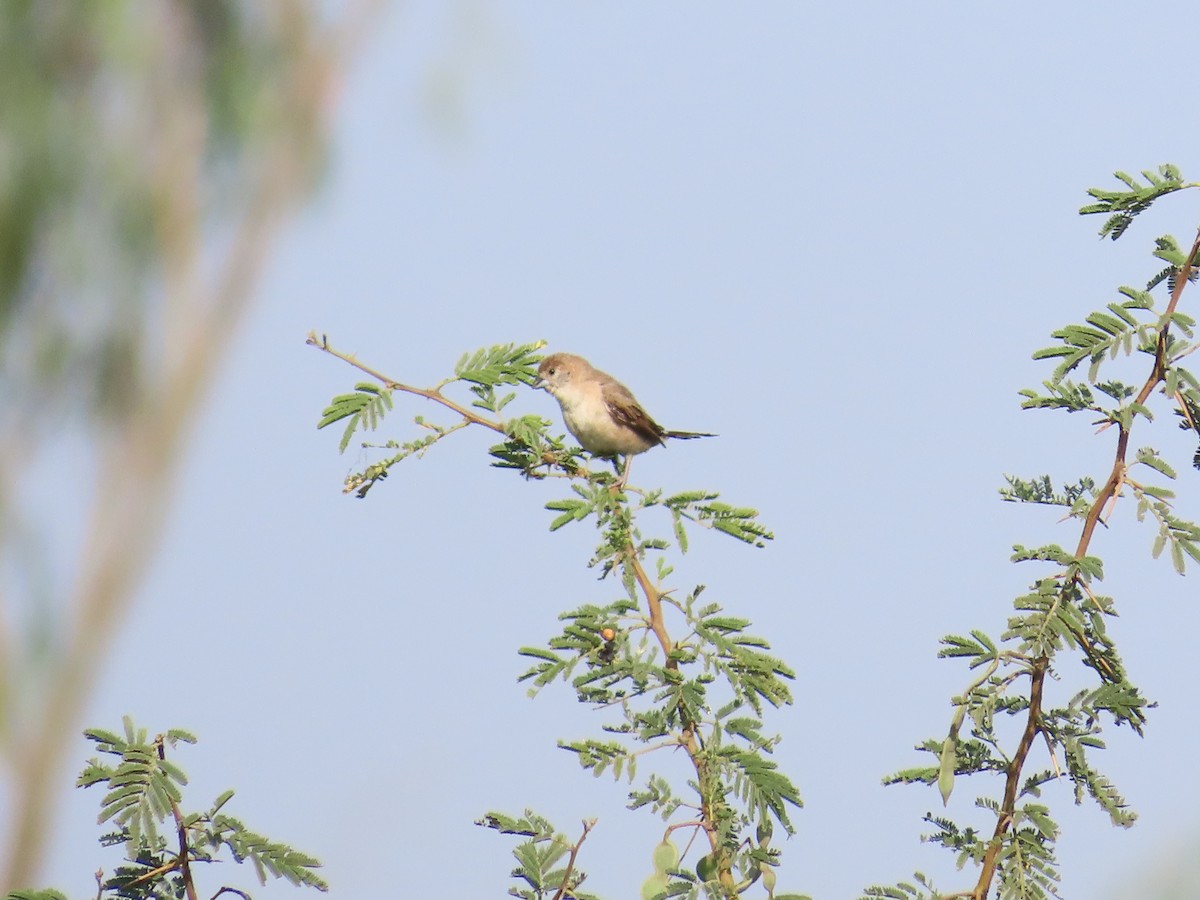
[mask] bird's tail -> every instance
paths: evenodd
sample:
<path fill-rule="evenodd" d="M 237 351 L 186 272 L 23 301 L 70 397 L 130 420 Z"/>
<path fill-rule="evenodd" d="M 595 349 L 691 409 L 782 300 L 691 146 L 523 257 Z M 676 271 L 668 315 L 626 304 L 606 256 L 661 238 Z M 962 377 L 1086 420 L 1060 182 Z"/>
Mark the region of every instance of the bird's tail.
<path fill-rule="evenodd" d="M 680 431 L 665 431 L 664 436 L 669 438 L 678 439 L 689 439 L 711 437 L 715 437 L 719 435 L 708 433 L 684 432 Z"/>

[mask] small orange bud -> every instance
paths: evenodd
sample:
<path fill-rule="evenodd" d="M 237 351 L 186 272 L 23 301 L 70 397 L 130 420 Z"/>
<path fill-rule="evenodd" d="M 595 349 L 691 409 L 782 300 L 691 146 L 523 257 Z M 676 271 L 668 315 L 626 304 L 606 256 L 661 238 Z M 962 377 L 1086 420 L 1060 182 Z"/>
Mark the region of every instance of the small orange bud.
<path fill-rule="evenodd" d="M 601 628 L 600 635 L 606 642 L 611 642 L 616 637 L 616 632 L 612 627 Z"/>

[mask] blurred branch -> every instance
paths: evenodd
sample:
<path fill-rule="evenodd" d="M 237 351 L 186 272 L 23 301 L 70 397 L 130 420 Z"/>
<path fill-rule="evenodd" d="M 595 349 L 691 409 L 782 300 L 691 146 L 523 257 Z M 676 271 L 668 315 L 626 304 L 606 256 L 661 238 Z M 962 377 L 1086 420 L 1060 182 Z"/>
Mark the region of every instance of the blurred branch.
<path fill-rule="evenodd" d="M 333 95 L 383 4 L 376 0 L 351 3 L 332 36 L 320 22 L 319 4 L 276 3 L 264 6 L 179 0 L 150 8 L 154 24 L 123 22 L 146 45 L 134 48 L 151 56 L 153 137 L 144 174 L 150 198 L 151 265 L 161 268 L 160 294 L 164 304 L 159 365 L 141 373 L 127 409 L 96 438 L 95 487 L 76 580 L 61 631 L 60 655 L 22 735 L 11 735 L 10 845 L 0 871 L 0 892 L 31 884 L 43 856 L 52 819 L 54 786 L 62 770 L 67 746 L 116 632 L 152 557 L 169 507 L 180 450 L 212 380 L 247 309 L 264 262 L 286 214 L 310 188 L 323 147 Z M 229 47 L 219 45 L 210 30 L 221 16 L 241 16 L 282 54 L 270 75 L 251 85 L 226 85 L 231 103 L 253 100 L 271 115 L 232 139 L 241 141 L 232 174 L 229 159 L 213 174 L 214 141 L 227 140 L 213 97 L 213 80 L 228 77 L 229 60 L 220 53 L 246 53 L 246 34 L 231 30 Z M 216 177 L 238 177 L 233 216 L 216 214 L 206 201 Z M 204 242 L 218 220 L 223 228 L 232 218 L 231 239 L 218 254 Z M 20 475 L 20 464 L 5 459 L 4 494 Z M 3 657 L 12 672 L 12 637 L 0 629 Z M 147 344 L 154 333 L 143 319 L 131 328 Z M 0 709 L 6 729 L 16 730 L 7 702 Z M 106 61 L 121 65 L 123 59 L 93 61 L 98 78 Z M 260 65 L 257 59 L 240 59 L 245 66 Z"/>

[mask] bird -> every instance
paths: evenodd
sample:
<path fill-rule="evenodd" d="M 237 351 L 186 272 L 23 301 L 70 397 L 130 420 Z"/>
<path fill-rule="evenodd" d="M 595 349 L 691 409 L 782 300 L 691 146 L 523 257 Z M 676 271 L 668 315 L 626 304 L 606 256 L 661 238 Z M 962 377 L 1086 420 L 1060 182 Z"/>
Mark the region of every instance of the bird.
<path fill-rule="evenodd" d="M 566 353 L 553 353 L 541 361 L 534 386 L 546 390 L 558 401 L 567 428 L 585 450 L 602 457 L 625 457 L 624 470 L 614 486 L 617 491 L 623 490 L 628 480 L 632 457 L 658 445 L 665 445 L 667 438 L 687 440 L 717 435 L 707 433 L 666 430 L 647 414 L 629 389 L 610 375 L 595 368 L 582 357 Z"/>

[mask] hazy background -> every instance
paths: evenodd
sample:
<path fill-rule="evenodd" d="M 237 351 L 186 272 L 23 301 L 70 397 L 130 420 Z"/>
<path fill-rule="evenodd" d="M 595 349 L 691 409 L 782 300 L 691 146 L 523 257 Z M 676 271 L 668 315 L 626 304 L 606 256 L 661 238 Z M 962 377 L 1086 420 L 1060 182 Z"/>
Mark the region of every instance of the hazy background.
<path fill-rule="evenodd" d="M 1077 216 L 1087 187 L 1170 160 L 1195 178 L 1194 49 L 1179 30 L 1195 9 L 1173 1 L 1133 17 L 1125 4 L 1008 5 L 616 4 L 412 2 L 383 14 L 344 86 L 320 187 L 271 255 L 253 306 L 192 437 L 161 551 L 87 709 L 85 724 L 115 728 L 125 712 L 152 730 L 186 726 L 202 742 L 178 753 L 195 809 L 230 785 L 239 791 L 229 810 L 252 828 L 317 855 L 337 897 L 503 895 L 513 842 L 470 824 L 486 810 L 534 808 L 571 834 L 584 816 L 600 818 L 580 857 L 591 891 L 611 898 L 634 897 L 662 826 L 653 815 L 621 811 L 626 788 L 586 776 L 554 740 L 592 734 L 599 721 L 560 687 L 526 701 L 516 649 L 556 633 L 558 611 L 620 592 L 585 568 L 594 539 L 587 525 L 548 534 L 544 503 L 566 492 L 488 467 L 489 434 L 469 431 L 402 465 L 363 502 L 340 494 L 341 478 L 361 459 L 313 427 L 326 401 L 359 380 L 355 371 L 303 345 L 310 328 L 398 380 L 427 386 L 447 375 L 459 354 L 485 344 L 542 339 L 617 375 L 666 427 L 715 431 L 721 439 L 668 447 L 638 459 L 634 480 L 671 489 L 717 488 L 728 501 L 758 507 L 778 540 L 763 552 L 698 532 L 675 578 L 746 618 L 797 671 L 796 704 L 767 719 L 785 738 L 777 757 L 804 795 L 778 885 L 825 900 L 926 871 L 947 893 L 974 885 L 943 850 L 921 846 L 921 814 L 941 807 L 933 789 L 879 787 L 882 775 L 924 761 L 911 746 L 949 726 L 950 698 L 972 678 L 963 665 L 935 660 L 938 636 L 979 627 L 998 638 L 1016 596 L 1040 571 L 1008 564 L 1012 543 L 1074 545 L 1079 531 L 1049 510 L 1000 503 L 1003 472 L 1071 479 L 1108 472 L 1114 438 L 1080 417 L 1019 411 L 1016 392 L 1050 373 L 1028 357 L 1054 329 L 1110 302 L 1119 283 L 1142 285 L 1160 266 L 1148 254 L 1161 232 L 1189 241 L 1198 218 L 1192 193 L 1171 197 L 1116 245 L 1095 238 L 1101 220 Z M 1148 555 L 1154 533 L 1126 500 L 1094 543 L 1123 616 L 1111 626 L 1135 682 L 1155 701 L 1144 741 L 1121 729 L 1094 758 L 1142 815 L 1132 831 L 1115 830 L 1093 805 L 1075 809 L 1065 780 L 1043 791 L 1064 832 L 1059 846 L 1064 897 L 1194 896 L 1197 879 L 1196 574 L 1182 579 Z M 78 897 L 94 891 L 92 872 L 117 860 L 95 846 L 97 795 L 65 789 L 90 749 L 80 738 L 62 775 L 62 809 L 45 882 Z M 1194 447 L 1165 412 L 1133 440 L 1174 456 L 1184 517 L 1196 517 L 1200 475 L 1186 464 Z M 508 409 L 559 418 L 550 396 L 524 391 Z M 975 795 L 1000 789 L 959 781 L 949 811 L 968 819 Z M 63 534 L 73 534 L 71 493 L 46 487 Z M 401 397 L 387 437 L 432 407 Z M 1053 692 L 1060 701 L 1088 683 L 1068 664 Z M 224 869 L 204 882 L 250 887 L 251 873 Z M 53 458 L 69 467 L 73 443 L 65 438 Z M 274 883 L 254 896 L 294 896 Z M 1030 771 L 1049 764 L 1039 742 Z"/>

